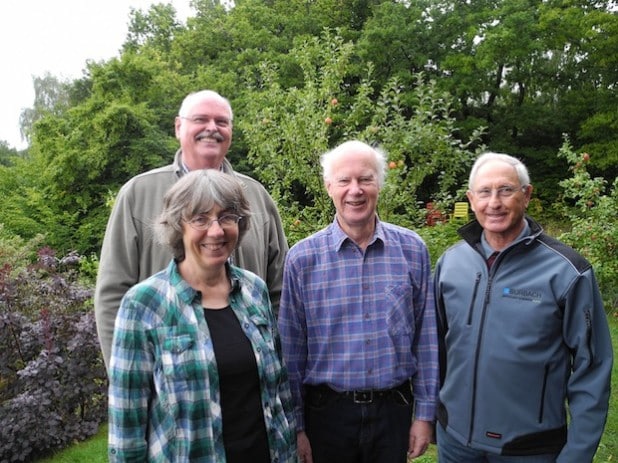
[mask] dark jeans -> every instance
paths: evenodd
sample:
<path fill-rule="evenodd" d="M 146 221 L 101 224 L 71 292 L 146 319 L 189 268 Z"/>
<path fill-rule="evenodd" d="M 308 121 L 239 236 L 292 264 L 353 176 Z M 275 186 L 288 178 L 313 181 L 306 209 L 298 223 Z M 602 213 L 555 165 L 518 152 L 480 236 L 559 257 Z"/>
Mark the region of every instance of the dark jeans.
<path fill-rule="evenodd" d="M 375 398 L 371 403 L 355 403 L 353 398 L 320 388 L 309 388 L 305 404 L 306 432 L 311 446 L 314 463 L 406 463 L 409 440 L 409 433 L 412 421 L 413 398 L 408 386 L 406 393 L 396 391 L 391 394 Z"/>

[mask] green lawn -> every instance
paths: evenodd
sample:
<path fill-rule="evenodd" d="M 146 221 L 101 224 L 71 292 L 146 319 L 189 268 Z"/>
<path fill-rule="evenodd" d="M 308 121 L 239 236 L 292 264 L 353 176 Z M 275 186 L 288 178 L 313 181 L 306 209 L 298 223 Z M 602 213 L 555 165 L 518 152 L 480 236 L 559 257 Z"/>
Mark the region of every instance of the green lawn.
<path fill-rule="evenodd" d="M 58 453 L 52 457 L 37 461 L 39 463 L 104 463 L 108 462 L 106 453 L 107 437 L 107 426 L 102 426 L 98 434 L 90 439 Z M 612 389 L 613 393 L 611 398 L 607 424 L 605 432 L 594 460 L 595 463 L 603 463 L 618 462 L 618 393 L 618 361 L 614 361 L 612 377 Z M 618 313 L 610 321 L 610 327 L 613 341 L 614 359 L 618 358 Z M 427 454 L 414 461 L 418 463 L 433 463 L 437 462 L 435 446 L 431 446 Z"/>
<path fill-rule="evenodd" d="M 107 424 L 103 424 L 96 435 L 85 441 L 78 443 L 71 447 L 59 452 L 48 458 L 37 460 L 37 463 L 104 463 L 108 462 L 107 455 L 107 433 L 108 429 Z"/>

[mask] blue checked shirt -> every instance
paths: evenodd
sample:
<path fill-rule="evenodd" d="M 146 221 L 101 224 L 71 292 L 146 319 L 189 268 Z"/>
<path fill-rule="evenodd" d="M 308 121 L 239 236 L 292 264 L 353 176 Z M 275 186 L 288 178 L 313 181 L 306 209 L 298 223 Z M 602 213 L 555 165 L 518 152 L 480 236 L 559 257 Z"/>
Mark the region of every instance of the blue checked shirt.
<path fill-rule="evenodd" d="M 413 386 L 416 419 L 433 421 L 438 390 L 438 365 L 436 325 L 430 262 L 427 249 L 421 238 L 413 231 L 377 220 L 373 239 L 364 252 L 343 232 L 335 220 L 330 226 L 297 243 L 287 254 L 278 322 L 282 340 L 284 358 L 288 368 L 298 431 L 304 428 L 303 403 L 303 385 L 325 384 L 338 391 L 382 389 L 392 388 L 411 378 Z"/>
<path fill-rule="evenodd" d="M 122 300 L 116 321 L 109 373 L 109 462 L 196 462 L 225 463 L 218 375 L 213 347 L 198 293 L 185 282 L 178 272 L 177 264 L 173 260 L 167 268 L 131 288 Z M 230 266 L 229 270 L 233 285 L 230 304 L 253 348 L 258 368 L 266 427 L 272 462 L 296 462 L 296 435 L 293 421 L 291 397 L 286 370 L 282 365 L 280 342 L 265 283 L 252 273 Z"/>

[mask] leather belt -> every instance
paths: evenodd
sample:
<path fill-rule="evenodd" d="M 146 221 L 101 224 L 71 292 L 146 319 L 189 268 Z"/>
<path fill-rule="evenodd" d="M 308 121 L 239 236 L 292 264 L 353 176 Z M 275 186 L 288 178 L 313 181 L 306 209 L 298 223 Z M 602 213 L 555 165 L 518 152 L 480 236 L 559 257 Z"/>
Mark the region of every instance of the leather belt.
<path fill-rule="evenodd" d="M 359 390 L 344 391 L 340 392 L 333 389 L 326 385 L 307 386 L 307 392 L 312 393 L 323 394 L 329 396 L 339 396 L 347 399 L 351 399 L 355 404 L 370 404 L 380 398 L 390 397 L 396 394 L 398 394 L 406 400 L 411 400 L 411 386 L 410 381 L 406 381 L 398 386 L 389 389 Z"/>

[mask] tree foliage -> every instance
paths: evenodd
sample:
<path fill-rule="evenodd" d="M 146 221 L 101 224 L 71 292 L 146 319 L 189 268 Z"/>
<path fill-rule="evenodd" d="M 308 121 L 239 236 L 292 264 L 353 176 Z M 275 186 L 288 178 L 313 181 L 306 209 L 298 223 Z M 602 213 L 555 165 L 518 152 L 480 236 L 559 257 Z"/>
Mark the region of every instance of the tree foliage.
<path fill-rule="evenodd" d="M 235 113 L 234 143 L 228 156 L 236 169 L 262 180 L 276 200 L 291 244 L 331 222 L 334 212 L 321 180 L 320 154 L 352 137 L 378 146 L 386 152 L 389 166 L 378 209 L 382 219 L 418 229 L 429 245 L 433 262 L 457 237 L 455 223 L 424 227 L 426 201 L 445 212 L 462 197 L 470 165 L 479 150 L 503 151 L 522 158 L 529 167 L 538 196 L 531 202 L 532 214 L 557 210 L 568 225 L 561 238 L 583 253 L 593 263 L 608 307 L 617 305 L 617 217 L 618 117 L 618 18 L 610 0 L 433 0 L 401 1 L 365 0 L 244 0 L 192 0 L 195 15 L 182 24 L 170 4 L 155 5 L 146 11 L 131 10 L 128 35 L 119 56 L 104 62 L 87 62 L 82 78 L 68 83 L 48 74 L 34 78 L 35 105 L 22 113 L 21 128 L 30 144 L 28 150 L 19 153 L 0 143 L 0 340 L 0 459 L 26 460 L 35 454 L 92 433 L 105 413 L 104 371 L 95 336 L 89 294 L 111 201 L 122 184 L 137 173 L 169 163 L 178 145 L 172 124 L 183 97 L 190 92 L 208 87 L 229 98 Z M 33 258 L 33 247 L 50 246 Z M 58 260 L 51 248 L 67 258 Z"/>
<path fill-rule="evenodd" d="M 615 55 L 618 19 L 609 1 L 559 0 L 422 0 L 411 2 L 368 0 L 239 0 L 235 2 L 194 0 L 195 15 L 181 24 L 172 5 L 162 4 L 130 12 L 128 36 L 119 56 L 101 63 L 88 62 L 82 79 L 66 83 L 47 75 L 34 82 L 40 97 L 23 126 L 31 142 L 27 154 L 7 157 L 0 175 L 0 189 L 6 201 L 0 219 L 6 230 L 28 239 L 45 232 L 50 245 L 65 253 L 75 248 L 86 255 L 98 251 L 108 211 L 106 202 L 130 176 L 170 161 L 177 146 L 172 122 L 182 98 L 193 89 L 212 88 L 232 100 L 237 128 L 229 157 L 236 168 L 266 183 L 281 206 L 292 241 L 309 230 L 291 227 L 295 222 L 321 224 L 333 213 L 322 192 L 317 156 L 347 138 L 357 137 L 381 145 L 397 167 L 390 169 L 381 214 L 410 225 L 419 223 L 419 202 L 436 201 L 445 207 L 460 194 L 471 158 L 482 146 L 521 157 L 533 172 L 540 201 L 548 207 L 560 193 L 559 181 L 569 176 L 567 160 L 556 155 L 566 133 L 574 147 L 591 153 L 590 172 L 611 179 L 616 176 L 617 71 Z"/>
<path fill-rule="evenodd" d="M 263 85 L 259 92 L 253 92 L 251 102 L 242 110 L 245 115 L 240 125 L 249 148 L 249 160 L 277 201 L 285 219 L 288 239 L 293 242 L 332 221 L 333 215 L 332 205 L 322 183 L 319 156 L 333 146 L 353 137 L 380 147 L 388 154 L 390 168 L 380 204 L 380 214 L 384 219 L 408 226 L 417 225 L 426 201 L 439 201 L 446 207 L 452 204 L 462 177 L 471 164 L 474 154 L 469 144 L 478 143 L 480 132 L 465 143 L 458 139 L 454 120 L 451 116 L 451 97 L 436 89 L 434 82 L 424 83 L 422 75 L 418 75 L 412 87 L 406 88 L 395 79 L 386 83 L 377 98 L 373 98 L 372 65 L 367 66 L 365 79 L 351 89 L 347 83 L 353 44 L 327 32 L 321 37 L 308 40 L 291 51 L 304 75 L 301 87 L 286 89 L 279 84 L 281 79 L 275 68 L 265 65 L 262 70 Z"/>
<path fill-rule="evenodd" d="M 22 139 L 30 142 L 35 123 L 48 114 L 55 115 L 60 115 L 69 108 L 70 104 L 69 82 L 61 80 L 47 72 L 41 77 L 33 76 L 33 85 L 35 97 L 33 107 L 22 110 L 19 121 L 20 125 L 20 130 Z"/>
<path fill-rule="evenodd" d="M 618 290 L 616 286 L 618 279 L 618 223 L 615 219 L 618 215 L 618 179 L 615 178 L 610 185 L 603 177 L 592 177 L 589 172 L 591 157 L 587 152 L 576 152 L 567 137 L 557 156 L 565 158 L 573 175 L 559 182 L 563 192 L 563 214 L 570 219 L 571 229 L 563 233 L 560 238 L 581 252 L 591 263 L 595 271 L 607 308 L 618 307 Z"/>

